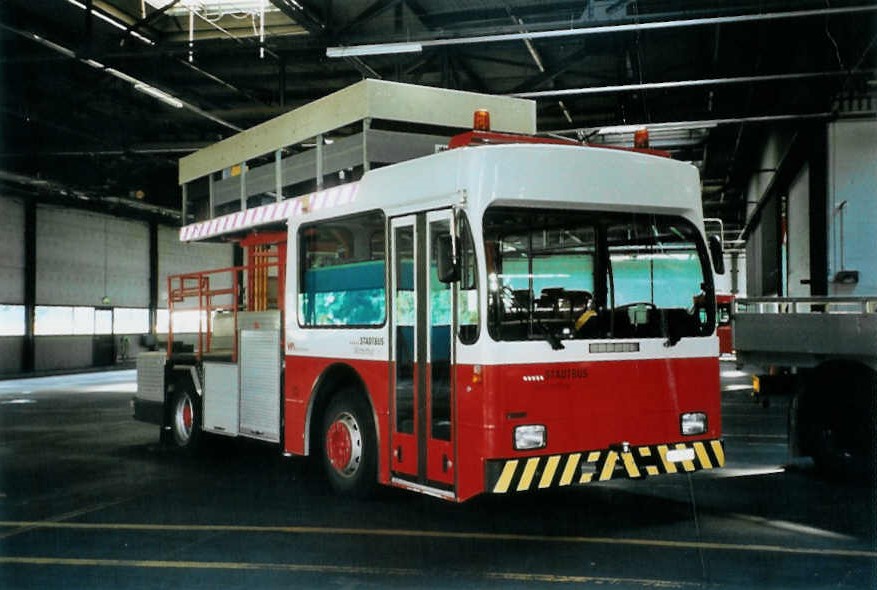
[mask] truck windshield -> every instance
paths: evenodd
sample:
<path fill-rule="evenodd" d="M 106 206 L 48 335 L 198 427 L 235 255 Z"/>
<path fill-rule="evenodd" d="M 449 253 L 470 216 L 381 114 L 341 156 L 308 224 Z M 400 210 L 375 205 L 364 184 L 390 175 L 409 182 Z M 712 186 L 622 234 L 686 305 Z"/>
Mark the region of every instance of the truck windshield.
<path fill-rule="evenodd" d="M 712 279 L 701 235 L 689 221 L 677 216 L 632 213 L 580 212 L 493 207 L 484 214 L 484 234 L 489 290 L 488 329 L 494 340 L 509 341 L 545 339 L 556 349 L 563 348 L 562 340 L 610 338 L 664 338 L 667 345 L 675 345 L 681 338 L 712 335 L 715 320 Z"/>

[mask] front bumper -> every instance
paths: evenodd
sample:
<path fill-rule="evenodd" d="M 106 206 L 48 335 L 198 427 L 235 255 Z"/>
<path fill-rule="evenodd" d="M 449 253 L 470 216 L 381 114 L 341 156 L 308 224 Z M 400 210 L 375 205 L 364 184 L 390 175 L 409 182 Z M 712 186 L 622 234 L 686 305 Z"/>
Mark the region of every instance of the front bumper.
<path fill-rule="evenodd" d="M 488 460 L 486 464 L 486 490 L 490 493 L 502 493 L 578 485 L 614 479 L 638 479 L 659 474 L 688 473 L 700 470 L 721 467 L 725 464 L 723 440 L 709 440 L 634 447 L 624 450 L 607 449 L 512 459 Z"/>
<path fill-rule="evenodd" d="M 133 416 L 136 420 L 162 426 L 164 422 L 164 406 L 162 402 L 147 400 L 135 397 L 132 401 L 133 411 Z"/>

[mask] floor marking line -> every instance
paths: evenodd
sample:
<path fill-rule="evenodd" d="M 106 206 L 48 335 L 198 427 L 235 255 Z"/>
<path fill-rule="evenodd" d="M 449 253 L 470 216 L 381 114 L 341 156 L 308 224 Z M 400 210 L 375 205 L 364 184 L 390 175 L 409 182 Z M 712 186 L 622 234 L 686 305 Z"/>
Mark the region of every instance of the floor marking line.
<path fill-rule="evenodd" d="M 533 535 L 529 534 L 434 531 L 423 531 L 403 529 L 367 529 L 343 527 L 221 525 L 186 525 L 115 523 L 84 523 L 29 521 L 0 521 L 0 528 L 60 529 L 101 531 L 170 532 L 218 532 L 341 535 L 375 537 L 394 537 L 473 540 L 595 544 L 620 545 L 674 549 L 756 552 L 836 557 L 877 558 L 877 551 L 846 549 L 826 549 L 757 544 L 747 545 L 730 543 L 599 537 Z"/>
<path fill-rule="evenodd" d="M 45 528 L 53 524 L 60 524 L 64 521 L 72 519 L 93 512 L 129 501 L 139 496 L 130 496 L 132 497 L 123 498 L 112 501 L 99 503 L 91 506 L 50 517 L 43 521 L 33 521 L 27 522 L 15 530 L 4 533 L 0 533 L 0 540 L 2 540 L 40 528 Z"/>
<path fill-rule="evenodd" d="M 0 555 L 0 564 L 11 565 L 58 566 L 79 567 L 120 567 L 154 569 L 225 570 L 244 571 L 276 571 L 292 573 L 339 574 L 364 575 L 423 576 L 433 575 L 430 571 L 410 568 L 395 568 L 387 567 L 281 563 L 180 561 L 77 558 L 61 558 L 30 556 L 4 557 Z M 457 576 L 471 576 L 479 578 L 523 582 L 536 582 L 560 584 L 574 584 L 591 583 L 612 585 L 617 584 L 633 584 L 651 588 L 673 588 L 696 587 L 698 583 L 657 579 L 586 576 L 509 572 L 472 571 L 461 570 L 452 573 Z"/>

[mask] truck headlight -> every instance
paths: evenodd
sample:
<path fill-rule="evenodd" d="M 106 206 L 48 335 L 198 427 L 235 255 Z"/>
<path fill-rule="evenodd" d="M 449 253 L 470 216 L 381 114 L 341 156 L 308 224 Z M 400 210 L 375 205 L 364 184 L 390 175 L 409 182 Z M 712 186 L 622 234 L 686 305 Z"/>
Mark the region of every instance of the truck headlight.
<path fill-rule="evenodd" d="M 526 450 L 537 449 L 545 447 L 547 443 L 547 428 L 543 425 L 521 425 L 514 428 L 514 448 L 517 450 Z"/>
<path fill-rule="evenodd" d="M 700 412 L 694 412 L 690 413 L 683 413 L 680 418 L 681 430 L 682 435 L 687 436 L 697 435 L 705 433 L 708 427 L 708 422 L 706 413 Z"/>

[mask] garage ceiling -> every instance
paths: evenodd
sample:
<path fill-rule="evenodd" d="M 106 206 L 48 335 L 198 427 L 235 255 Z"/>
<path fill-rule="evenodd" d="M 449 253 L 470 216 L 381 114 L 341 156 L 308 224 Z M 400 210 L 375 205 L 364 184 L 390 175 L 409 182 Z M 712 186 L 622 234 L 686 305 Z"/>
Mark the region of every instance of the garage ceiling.
<path fill-rule="evenodd" d="M 602 142 L 631 142 L 631 134 L 606 133 L 606 126 L 651 125 L 653 144 L 701 168 L 706 216 L 722 217 L 731 233 L 745 223 L 744 189 L 750 173 L 758 167 L 758 147 L 772 129 L 793 133 L 847 110 L 846 116 L 874 116 L 877 4 L 866 0 L 725 1 L 721 0 L 592 0 L 579 2 L 459 0 L 30 0 L 4 0 L 0 6 L 0 132 L 0 194 L 24 194 L 43 199 L 146 214 L 180 209 L 180 191 L 176 184 L 176 160 L 191 151 L 367 77 L 491 93 L 529 96 L 538 100 L 539 129 Z"/>

